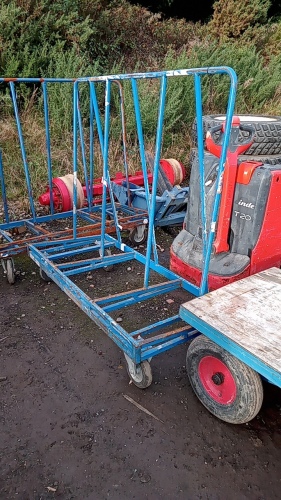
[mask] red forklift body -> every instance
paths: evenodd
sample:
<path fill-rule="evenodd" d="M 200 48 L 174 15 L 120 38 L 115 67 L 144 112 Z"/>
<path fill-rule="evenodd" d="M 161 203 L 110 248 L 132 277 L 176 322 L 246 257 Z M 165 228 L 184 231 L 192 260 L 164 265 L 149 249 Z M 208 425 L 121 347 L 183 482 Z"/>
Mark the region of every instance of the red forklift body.
<path fill-rule="evenodd" d="M 216 230 L 216 237 L 210 263 L 208 280 L 209 290 L 213 290 L 240 279 L 273 266 L 280 267 L 281 263 L 281 165 L 271 165 L 258 162 L 243 162 L 239 164 L 238 156 L 232 152 L 228 156 L 224 177 L 218 224 Z M 173 271 L 200 287 L 203 264 L 202 259 L 202 242 L 201 209 L 199 190 L 199 177 L 198 158 L 194 159 L 191 171 L 189 197 L 183 229 L 172 243 L 170 266 Z M 215 194 L 216 176 L 219 161 L 217 157 L 207 151 L 204 158 L 205 172 L 205 188 L 207 219 L 207 227 L 210 229 L 213 202 Z"/>

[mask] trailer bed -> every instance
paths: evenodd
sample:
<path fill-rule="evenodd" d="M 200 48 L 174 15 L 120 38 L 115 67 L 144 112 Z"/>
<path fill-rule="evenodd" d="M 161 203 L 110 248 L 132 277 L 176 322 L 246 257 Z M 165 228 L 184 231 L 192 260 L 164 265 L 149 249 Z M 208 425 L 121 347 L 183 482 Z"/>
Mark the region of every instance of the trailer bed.
<path fill-rule="evenodd" d="M 224 287 L 197 298 L 182 305 L 180 311 L 181 318 L 234 355 L 257 371 L 269 381 L 281 387 L 281 287 L 281 270 L 277 268 L 272 268 L 230 284 Z"/>

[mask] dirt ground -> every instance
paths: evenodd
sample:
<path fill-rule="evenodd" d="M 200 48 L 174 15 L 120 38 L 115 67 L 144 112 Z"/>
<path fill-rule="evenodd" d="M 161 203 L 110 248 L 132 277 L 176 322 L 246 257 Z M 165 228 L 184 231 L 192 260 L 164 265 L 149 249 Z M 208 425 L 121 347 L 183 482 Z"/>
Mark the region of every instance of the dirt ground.
<path fill-rule="evenodd" d="M 40 279 L 38 269 L 28 257 L 21 256 L 16 262 L 19 275 L 15 286 L 8 285 L 2 272 L 0 278 L 0 382 L 1 399 L 0 422 L 0 500 L 46 500 L 57 498 L 61 500 L 143 499 L 274 499 L 281 498 L 281 390 L 265 384 L 265 400 L 260 414 L 249 424 L 234 426 L 223 423 L 208 413 L 194 395 L 185 372 L 186 344 L 152 359 L 153 383 L 147 390 L 141 390 L 129 383 L 122 352 L 54 283 L 47 284 Z M 102 294 L 106 281 L 111 292 L 117 285 L 128 286 L 136 281 L 137 272 L 126 263 L 109 274 L 102 270 L 91 276 L 84 277 L 84 288 Z M 188 297 L 184 293 L 170 306 L 165 300 L 160 307 L 152 303 L 147 310 L 143 308 L 131 317 L 131 323 L 140 327 L 145 316 L 162 317 L 162 309 L 175 308 Z M 123 396 L 128 396 L 154 414 L 159 420 L 147 415 Z M 164 263 L 168 262 L 169 238 L 165 237 L 162 245 L 166 250 L 160 255 Z"/>

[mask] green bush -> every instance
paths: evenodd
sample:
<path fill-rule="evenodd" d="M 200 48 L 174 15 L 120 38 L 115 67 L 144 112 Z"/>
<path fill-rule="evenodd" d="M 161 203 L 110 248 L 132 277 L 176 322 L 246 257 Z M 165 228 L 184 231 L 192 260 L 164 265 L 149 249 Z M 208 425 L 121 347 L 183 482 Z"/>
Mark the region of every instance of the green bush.
<path fill-rule="evenodd" d="M 201 45 L 196 46 L 188 53 L 183 53 L 177 57 L 170 53 L 166 59 L 166 68 L 172 69 L 181 68 L 220 66 L 230 66 L 235 70 L 238 76 L 238 84 L 236 106 L 236 111 L 240 113 L 263 113 L 270 107 L 269 103 L 274 99 L 276 109 L 275 113 L 281 113 L 280 89 L 281 75 L 281 66 L 280 57 L 276 56 L 271 59 L 270 63 L 266 65 L 264 59 L 257 51 L 254 45 L 239 46 L 239 44 L 225 43 L 218 46 L 215 42 L 209 41 L 208 48 Z M 205 114 L 222 112 L 226 106 L 228 95 L 229 82 L 228 78 L 213 76 L 212 78 L 206 77 L 203 82 L 203 98 Z M 190 122 L 194 116 L 194 102 L 193 84 L 186 80 L 181 84 L 183 98 L 182 102 L 186 108 L 185 114 Z M 183 114 L 184 110 L 179 108 L 179 112 Z"/>
<path fill-rule="evenodd" d="M 213 36 L 221 40 L 242 38 L 240 37 L 246 34 L 252 34 L 253 30 L 266 23 L 268 11 L 271 4 L 270 0 L 248 0 L 245 2 L 240 2 L 236 0 L 217 0 L 213 6 L 214 12 L 211 20 L 209 24 L 209 29 Z"/>
<path fill-rule="evenodd" d="M 79 18 L 78 10 L 73 9 L 78 2 L 71 0 L 60 0 L 56 2 L 49 0 L 43 0 L 36 2 L 29 1 L 25 2 L 3 0 L 0 9 L 0 31 L 1 35 L 0 54 L 0 72 L 2 76 L 8 77 L 13 76 L 23 77 L 46 76 L 50 60 L 56 58 L 58 50 L 66 52 L 76 47 L 77 58 L 81 53 L 86 55 L 86 49 L 89 38 L 93 36 L 94 30 L 89 17 Z"/>
<path fill-rule="evenodd" d="M 233 0 L 218 0 L 214 5 L 214 16 L 204 25 L 177 19 L 165 19 L 125 0 L 3 0 L 0 4 L 0 77 L 71 77 L 178 69 L 195 67 L 232 66 L 238 75 L 236 112 L 253 114 L 262 113 L 281 114 L 281 21 L 270 22 L 267 18 L 270 0 L 250 0 L 244 3 Z M 168 78 L 163 143 L 164 154 L 185 161 L 188 155 L 190 126 L 195 116 L 194 89 L 193 77 Z M 45 143 L 42 94 L 39 85 L 16 85 L 20 117 L 26 138 L 27 154 L 36 173 L 36 183 L 41 186 L 46 182 Z M 48 84 L 52 152 L 56 174 L 72 169 L 72 84 Z M 5 163 L 10 169 L 11 186 L 21 161 L 8 84 L 0 84 L 0 145 Z M 159 83 L 155 80 L 138 81 L 143 130 L 147 149 L 154 147 L 159 101 Z M 229 87 L 229 77 L 215 76 L 202 78 L 204 114 L 225 112 Z M 110 164 L 117 169 L 122 158 L 122 146 L 119 91 L 116 84 L 112 84 Z M 126 81 L 123 86 L 127 137 L 131 168 L 139 168 L 139 160 L 134 106 L 130 84 Z M 81 111 L 86 142 L 86 150 L 89 155 L 89 84 L 80 85 Z M 102 122 L 104 111 L 104 83 L 98 83 L 96 87 Z M 99 169 L 101 164 L 101 155 L 99 151 Z"/>

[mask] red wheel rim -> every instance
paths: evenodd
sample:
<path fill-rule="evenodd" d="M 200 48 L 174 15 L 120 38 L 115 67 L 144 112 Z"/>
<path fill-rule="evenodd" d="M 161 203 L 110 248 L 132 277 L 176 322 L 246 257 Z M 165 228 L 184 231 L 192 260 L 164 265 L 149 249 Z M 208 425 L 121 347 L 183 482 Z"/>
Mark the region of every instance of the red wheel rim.
<path fill-rule="evenodd" d="M 205 390 L 212 399 L 223 405 L 230 405 L 236 398 L 237 390 L 236 383 L 229 368 L 224 363 L 214 356 L 206 356 L 200 360 L 198 371 L 200 380 Z"/>

